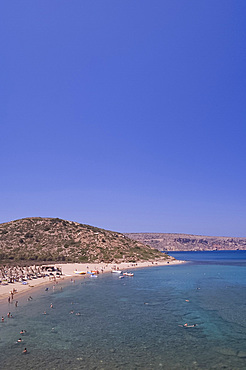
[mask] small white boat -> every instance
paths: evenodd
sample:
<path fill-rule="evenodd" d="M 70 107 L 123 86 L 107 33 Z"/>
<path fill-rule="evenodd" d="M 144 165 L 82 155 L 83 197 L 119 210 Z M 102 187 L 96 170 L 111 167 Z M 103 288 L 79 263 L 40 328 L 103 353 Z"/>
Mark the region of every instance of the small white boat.
<path fill-rule="evenodd" d="M 123 272 L 119 270 L 111 270 L 112 273 L 116 273 L 121 274 Z"/>
<path fill-rule="evenodd" d="M 76 271 L 75 269 L 74 273 L 77 274 L 79 274 L 82 275 L 87 273 L 84 271 Z"/>
<path fill-rule="evenodd" d="M 125 276 L 131 276 L 131 277 L 135 275 L 132 273 L 126 272 L 122 274 Z"/>

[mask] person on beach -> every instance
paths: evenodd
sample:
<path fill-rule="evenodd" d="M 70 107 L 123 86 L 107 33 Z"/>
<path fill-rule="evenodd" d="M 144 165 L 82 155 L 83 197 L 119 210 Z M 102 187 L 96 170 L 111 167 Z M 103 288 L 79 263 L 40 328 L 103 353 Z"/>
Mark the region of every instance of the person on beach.
<path fill-rule="evenodd" d="M 18 301 L 15 301 L 15 307 L 19 306 L 18 305 Z"/>
<path fill-rule="evenodd" d="M 11 299 L 9 295 L 8 300 L 8 302 L 9 304 Z"/>

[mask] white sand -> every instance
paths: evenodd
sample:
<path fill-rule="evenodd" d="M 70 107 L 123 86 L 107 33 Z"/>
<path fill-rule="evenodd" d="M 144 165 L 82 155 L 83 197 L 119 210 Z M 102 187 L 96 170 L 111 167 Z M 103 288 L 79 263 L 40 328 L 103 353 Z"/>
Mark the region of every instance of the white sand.
<path fill-rule="evenodd" d="M 137 268 L 141 268 L 159 265 L 160 266 L 178 264 L 184 263 L 184 261 L 175 260 L 171 260 L 167 261 L 160 260 L 160 261 L 149 262 L 127 263 L 114 264 L 100 263 L 75 263 L 59 264 L 55 264 L 56 267 L 61 267 L 63 276 L 56 281 L 68 277 L 72 278 L 76 276 L 81 276 L 74 271 L 80 272 L 95 271 L 99 271 L 99 273 L 108 273 L 115 269 L 120 270 L 126 270 L 130 272 L 133 269 Z M 47 277 L 32 280 L 26 285 L 24 285 L 20 282 L 12 283 L 7 284 L 9 285 L 0 285 L 0 303 L 5 302 L 6 304 L 6 299 L 10 296 L 10 292 L 14 289 L 17 291 L 14 294 L 14 300 L 19 293 L 29 293 L 32 289 L 41 285 L 54 282 Z"/>

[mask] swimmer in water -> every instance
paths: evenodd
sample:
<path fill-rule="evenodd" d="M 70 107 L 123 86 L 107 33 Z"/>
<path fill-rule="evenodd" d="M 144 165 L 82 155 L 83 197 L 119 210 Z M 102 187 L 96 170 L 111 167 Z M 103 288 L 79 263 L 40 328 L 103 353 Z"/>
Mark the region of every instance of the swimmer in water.
<path fill-rule="evenodd" d="M 22 353 L 26 354 L 27 352 L 27 348 L 24 348 L 23 352 Z"/>
<path fill-rule="evenodd" d="M 26 332 L 26 330 L 22 330 L 21 329 L 20 334 L 25 334 Z"/>
<path fill-rule="evenodd" d="M 16 341 L 18 342 L 22 342 L 22 339 L 20 338 Z"/>

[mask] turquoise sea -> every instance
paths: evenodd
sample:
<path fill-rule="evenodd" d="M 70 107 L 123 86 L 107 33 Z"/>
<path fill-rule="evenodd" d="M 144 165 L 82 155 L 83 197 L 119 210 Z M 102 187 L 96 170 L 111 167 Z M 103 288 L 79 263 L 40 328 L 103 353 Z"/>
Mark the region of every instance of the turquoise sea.
<path fill-rule="evenodd" d="M 134 270 L 134 277 L 127 277 L 120 279 L 114 274 L 100 274 L 98 278 L 78 277 L 73 284 L 69 279 L 56 285 L 54 290 L 50 284 L 47 292 L 44 286 L 32 292 L 32 300 L 27 300 L 27 296 L 18 297 L 18 307 L 7 303 L 0 306 L 0 314 L 6 317 L 4 322 L 0 324 L 0 369 L 131 369 L 246 369 L 246 251 L 238 251 L 224 252 L 175 252 L 170 254 L 180 259 L 191 261 L 181 265 L 160 266 Z M 6 318 L 8 310 L 12 313 L 13 318 Z M 21 354 L 25 346 L 29 353 Z M 26 330 L 25 335 L 19 335 L 22 329 Z M 16 342 L 22 336 L 22 343 Z M 197 325 L 192 327 L 184 327 L 185 322 L 188 326 Z"/>

